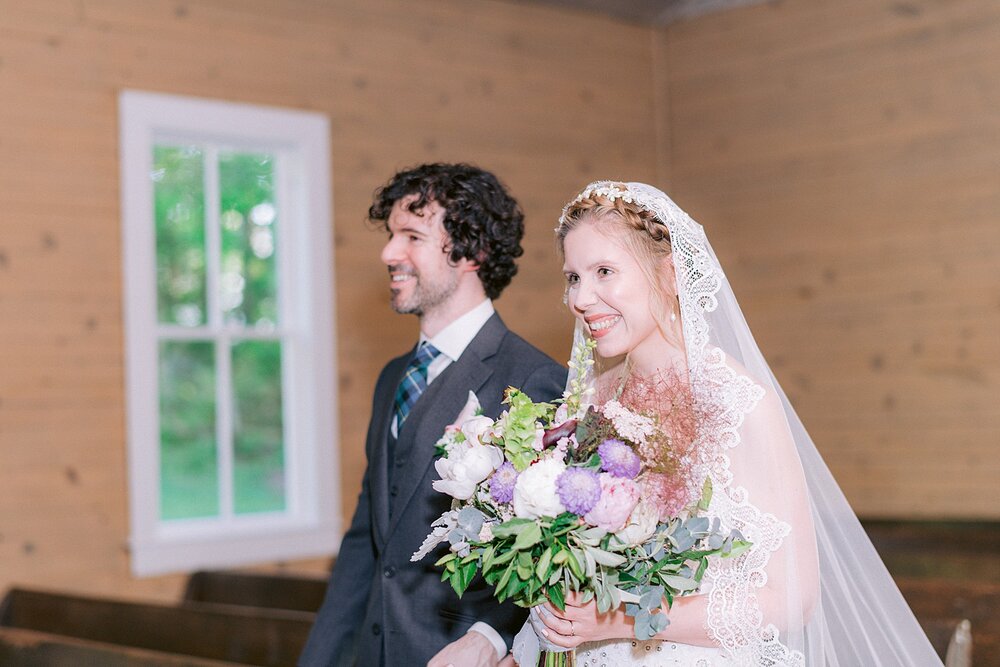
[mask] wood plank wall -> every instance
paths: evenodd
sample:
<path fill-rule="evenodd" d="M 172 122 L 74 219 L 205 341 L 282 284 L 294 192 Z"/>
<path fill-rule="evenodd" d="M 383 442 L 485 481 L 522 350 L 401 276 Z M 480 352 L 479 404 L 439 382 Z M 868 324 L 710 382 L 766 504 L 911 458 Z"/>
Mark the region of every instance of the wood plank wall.
<path fill-rule="evenodd" d="M 672 27 L 661 34 L 657 45 L 658 95 L 664 99 L 664 163 L 669 170 L 667 187 L 681 206 L 706 225 L 760 345 L 856 511 L 869 516 L 1000 518 L 1000 161 L 1000 5 L 994 0 L 795 0 L 726 12 Z"/>
<path fill-rule="evenodd" d="M 363 224 L 371 191 L 397 168 L 427 160 L 469 160 L 497 171 L 521 200 L 530 218 L 521 274 L 498 305 L 510 324 L 555 356 L 566 356 L 568 323 L 552 313 L 562 291 L 549 234 L 560 206 L 580 185 L 598 176 L 659 182 L 708 229 L 761 345 L 856 509 L 869 516 L 1000 518 L 997 451 L 1000 429 L 1000 184 L 1000 11 L 993 0 L 797 0 L 714 15 L 657 32 L 585 15 L 494 0 L 367 0 L 363 3 L 280 0 L 0 0 L 0 489 L 0 590 L 14 582 L 92 593 L 175 599 L 181 577 L 133 580 L 128 571 L 119 231 L 116 96 L 125 87 L 322 111 L 331 117 L 344 514 L 352 512 L 363 464 L 361 446 L 374 377 L 385 359 L 409 345 L 416 323 L 389 313 L 378 255 L 382 237 Z M 325 561 L 266 565 L 321 571 Z"/>
<path fill-rule="evenodd" d="M 381 364 L 410 345 L 416 334 L 415 319 L 392 315 L 387 306 L 386 275 L 377 258 L 383 238 L 363 221 L 372 191 L 398 168 L 430 160 L 471 161 L 496 171 L 520 199 L 529 217 L 521 274 L 497 305 L 511 326 L 558 358 L 567 356 L 570 324 L 560 313 L 561 280 L 550 234 L 563 201 L 589 180 L 613 173 L 655 180 L 651 32 L 585 15 L 486 0 L 323 2 L 306 0 L 0 0 L 0 591 L 13 583 L 99 594 L 177 599 L 181 577 L 134 580 L 128 570 L 123 384 L 117 96 L 124 87 L 321 111 L 332 119 L 340 405 L 344 512 L 352 514 L 364 464 L 362 447 L 373 384 Z M 326 560 L 295 565 L 320 572 Z"/>

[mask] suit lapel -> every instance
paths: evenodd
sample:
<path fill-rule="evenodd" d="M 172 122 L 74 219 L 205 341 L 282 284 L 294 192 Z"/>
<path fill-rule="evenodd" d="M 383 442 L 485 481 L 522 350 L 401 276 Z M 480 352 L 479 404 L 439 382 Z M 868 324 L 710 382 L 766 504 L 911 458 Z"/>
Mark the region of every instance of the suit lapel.
<path fill-rule="evenodd" d="M 390 428 L 394 414 L 394 401 L 396 389 L 401 381 L 406 369 L 409 355 L 399 360 L 398 367 L 390 371 L 391 381 L 386 384 L 387 389 L 379 397 L 373 408 L 373 415 L 380 415 L 380 420 L 373 434 L 373 450 L 370 462 L 372 488 L 370 489 L 377 539 L 383 545 L 387 536 L 389 521 L 389 467 L 394 463 L 388 460 L 388 439 L 390 435 Z"/>
<path fill-rule="evenodd" d="M 444 432 L 445 427 L 455 419 L 465 404 L 469 390 L 477 394 L 494 372 L 489 360 L 496 352 L 507 330 L 498 315 L 494 314 L 470 343 L 460 358 L 449 366 L 429 387 L 419 399 L 408 417 L 400 434 L 397 451 L 408 451 L 407 465 L 400 472 L 398 496 L 394 502 L 395 512 L 390 516 L 387 540 L 395 530 L 400 518 L 434 460 L 435 444 Z M 429 488 L 421 491 L 429 493 L 438 493 Z"/>

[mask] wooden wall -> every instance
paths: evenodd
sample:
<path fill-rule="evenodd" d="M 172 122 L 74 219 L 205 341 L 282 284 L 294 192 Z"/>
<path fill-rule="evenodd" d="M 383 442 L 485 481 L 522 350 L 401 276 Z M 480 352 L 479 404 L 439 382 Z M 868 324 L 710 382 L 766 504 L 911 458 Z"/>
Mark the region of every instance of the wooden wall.
<path fill-rule="evenodd" d="M 669 28 L 657 40 L 658 94 L 664 98 L 664 162 L 669 172 L 667 187 L 681 206 L 705 224 L 760 345 L 839 482 L 860 514 L 891 517 L 1000 518 L 1000 151 L 1000 5 L 994 0 L 795 0 L 722 13 Z"/>
<path fill-rule="evenodd" d="M 557 357 L 568 354 L 569 318 L 560 319 L 561 280 L 550 234 L 560 207 L 584 182 L 610 173 L 655 179 L 651 32 L 566 12 L 484 0 L 324 2 L 305 0 L 0 0 L 0 591 L 13 583 L 85 592 L 171 599 L 177 597 L 181 577 L 134 580 L 128 572 L 124 423 L 117 103 L 119 90 L 131 88 L 316 110 L 330 115 L 332 126 L 343 503 L 348 518 L 353 510 L 364 464 L 362 446 L 374 381 L 381 364 L 413 343 L 417 321 L 392 314 L 388 308 L 386 275 L 377 258 L 383 238 L 364 224 L 371 191 L 400 167 L 431 160 L 473 161 L 501 175 L 529 214 L 522 273 L 497 305 L 510 325 Z M 321 571 L 327 562 L 296 563 L 296 568 Z"/>
<path fill-rule="evenodd" d="M 361 449 L 372 386 L 381 363 L 413 341 L 416 321 L 391 314 L 377 254 L 383 238 L 363 223 L 371 191 L 398 168 L 426 160 L 467 160 L 497 171 L 523 202 L 529 217 L 523 270 L 498 305 L 510 324 L 555 356 L 566 356 L 569 323 L 556 315 L 562 286 L 549 235 L 561 204 L 584 183 L 599 176 L 659 182 L 708 229 L 762 347 L 855 507 L 867 516 L 999 518 L 997 447 L 1000 436 L 1000 183 L 1000 9 L 993 0 L 800 0 L 741 9 L 654 31 L 586 15 L 497 0 L 321 2 L 314 0 L 0 0 L 0 489 L 0 590 L 13 583 L 170 600 L 178 595 L 181 577 L 134 580 L 128 571 L 116 103 L 119 90 L 133 88 L 322 111 L 331 117 L 344 514 L 352 512 L 363 465 Z M 325 561 L 269 565 L 320 572 Z"/>

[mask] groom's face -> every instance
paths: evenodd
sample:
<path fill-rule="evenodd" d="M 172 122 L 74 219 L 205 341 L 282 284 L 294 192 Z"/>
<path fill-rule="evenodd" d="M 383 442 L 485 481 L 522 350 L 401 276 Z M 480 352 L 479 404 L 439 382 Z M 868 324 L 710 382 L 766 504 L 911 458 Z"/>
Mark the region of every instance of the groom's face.
<path fill-rule="evenodd" d="M 417 194 L 402 198 L 395 203 L 387 221 L 389 237 L 380 255 L 389 270 L 392 307 L 396 312 L 414 314 L 420 316 L 446 303 L 456 291 L 462 271 L 448 261 L 449 238 L 443 225 L 444 209 L 433 200 L 417 212 L 408 211 L 408 205 L 416 199 Z"/>

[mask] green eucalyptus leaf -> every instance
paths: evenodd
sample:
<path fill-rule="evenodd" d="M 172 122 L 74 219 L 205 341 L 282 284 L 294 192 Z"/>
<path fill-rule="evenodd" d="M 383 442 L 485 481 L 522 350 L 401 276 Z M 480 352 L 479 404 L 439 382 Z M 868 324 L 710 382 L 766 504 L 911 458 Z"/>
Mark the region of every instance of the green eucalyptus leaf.
<path fill-rule="evenodd" d="M 484 572 L 491 568 L 493 563 L 493 559 L 496 549 L 496 545 L 492 544 L 482 551 L 482 566 Z"/>
<path fill-rule="evenodd" d="M 536 576 L 540 580 L 547 580 L 549 576 L 549 568 L 550 568 L 553 555 L 553 551 L 551 546 L 548 546 L 539 559 L 535 569 Z"/>
<path fill-rule="evenodd" d="M 595 547 L 586 546 L 585 549 L 587 555 L 592 556 L 595 561 L 599 564 L 608 567 L 617 568 L 625 562 L 625 558 L 621 555 L 612 553 Z"/>
<path fill-rule="evenodd" d="M 437 561 L 435 562 L 435 566 L 441 566 L 455 559 L 457 554 L 450 552 L 443 556 Z"/>
<path fill-rule="evenodd" d="M 518 551 L 526 549 L 531 547 L 538 543 L 542 538 L 542 532 L 540 526 L 533 522 L 524 528 L 518 535 L 514 543 L 513 548 Z"/>
<path fill-rule="evenodd" d="M 493 534 L 495 539 L 504 539 L 516 535 L 526 527 L 535 523 L 532 519 L 515 518 L 508 520 L 493 527 Z"/>
<path fill-rule="evenodd" d="M 570 552 L 570 556 L 567 560 L 567 564 L 570 572 L 579 580 L 584 579 L 584 572 L 583 568 L 584 558 L 583 553 L 580 549 L 573 548 Z"/>
<path fill-rule="evenodd" d="M 514 558 L 518 552 L 511 549 L 498 556 L 495 556 L 493 560 L 493 566 L 503 565 Z"/>
<path fill-rule="evenodd" d="M 497 581 L 496 590 L 499 594 L 499 592 L 506 589 L 507 584 L 514 572 L 517 564 L 516 561 L 511 561 L 498 582 Z"/>
<path fill-rule="evenodd" d="M 557 585 L 550 585 L 548 588 L 548 597 L 552 604 L 561 611 L 565 610 L 565 595 L 562 587 Z"/>
<path fill-rule="evenodd" d="M 674 575 L 662 574 L 659 579 L 666 585 L 675 590 L 681 592 L 692 591 L 698 588 L 698 582 L 692 579 L 682 577 Z"/>

